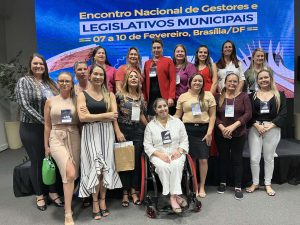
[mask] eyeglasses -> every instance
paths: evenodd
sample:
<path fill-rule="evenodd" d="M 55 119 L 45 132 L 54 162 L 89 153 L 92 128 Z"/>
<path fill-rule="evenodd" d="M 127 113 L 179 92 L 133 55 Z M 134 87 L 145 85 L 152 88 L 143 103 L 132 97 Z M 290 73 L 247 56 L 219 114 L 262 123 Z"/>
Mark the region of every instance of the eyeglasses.
<path fill-rule="evenodd" d="M 71 80 L 58 80 L 59 85 L 60 84 L 65 84 L 63 83 L 67 84 L 70 84 L 71 82 Z"/>

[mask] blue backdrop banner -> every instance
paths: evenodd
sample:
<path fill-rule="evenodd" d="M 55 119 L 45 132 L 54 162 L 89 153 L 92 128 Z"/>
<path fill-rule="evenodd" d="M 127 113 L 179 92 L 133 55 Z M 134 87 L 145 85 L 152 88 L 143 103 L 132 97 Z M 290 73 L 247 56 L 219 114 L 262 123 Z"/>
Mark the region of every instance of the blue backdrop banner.
<path fill-rule="evenodd" d="M 190 61 L 192 61 L 198 46 L 203 43 L 209 47 L 213 61 L 217 61 L 221 55 L 221 46 L 224 41 L 231 40 L 236 44 L 238 57 L 243 63 L 244 71 L 249 67 L 251 54 L 255 48 L 262 47 L 267 53 L 267 59 L 269 66 L 275 71 L 275 80 L 279 88 L 284 91 L 288 97 L 294 97 L 294 0 L 288 0 L 283 1 L 261 0 L 251 1 L 233 0 L 228 1 L 222 0 L 211 1 L 207 0 L 175 1 L 167 0 L 163 1 L 113 0 L 108 1 L 90 0 L 83 1 L 75 0 L 66 0 L 60 3 L 55 0 L 36 0 L 36 27 L 39 53 L 46 57 L 52 78 L 56 79 L 57 74 L 62 70 L 72 70 L 72 66 L 76 60 L 89 60 L 91 50 L 99 45 L 105 48 L 110 62 L 116 68 L 125 63 L 126 52 L 129 47 L 134 46 L 139 49 L 143 62 L 151 57 L 151 38 L 160 37 L 164 43 L 164 55 L 171 57 L 176 44 L 182 44 L 186 46 Z"/>

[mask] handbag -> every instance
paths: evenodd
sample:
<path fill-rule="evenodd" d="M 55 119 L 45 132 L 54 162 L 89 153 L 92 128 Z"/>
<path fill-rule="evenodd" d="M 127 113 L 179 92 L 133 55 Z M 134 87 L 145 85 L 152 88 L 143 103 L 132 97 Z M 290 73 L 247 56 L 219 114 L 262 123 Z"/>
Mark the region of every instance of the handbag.
<path fill-rule="evenodd" d="M 115 143 L 114 146 L 114 150 L 115 162 L 116 170 L 117 172 L 134 170 L 135 164 L 135 149 L 132 141 L 127 141 L 129 142 Z"/>
<path fill-rule="evenodd" d="M 52 158 L 50 156 L 43 158 L 42 173 L 42 179 L 44 184 L 47 185 L 51 185 L 55 183 L 56 179 L 56 168 Z"/>
<path fill-rule="evenodd" d="M 27 159 L 26 159 L 19 165 L 18 165 L 14 168 L 13 175 L 13 189 L 15 197 L 20 197 L 34 195 L 34 189 L 33 189 L 30 177 L 31 162 Z"/>

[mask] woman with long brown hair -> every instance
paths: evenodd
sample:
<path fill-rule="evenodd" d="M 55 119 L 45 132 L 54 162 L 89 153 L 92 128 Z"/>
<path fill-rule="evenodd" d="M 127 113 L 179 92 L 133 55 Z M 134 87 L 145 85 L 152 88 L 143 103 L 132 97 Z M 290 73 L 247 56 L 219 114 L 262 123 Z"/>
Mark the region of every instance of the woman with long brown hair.
<path fill-rule="evenodd" d="M 209 147 L 211 145 L 212 137 L 212 132 L 215 124 L 216 104 L 215 99 L 211 92 L 207 91 L 204 91 L 204 87 L 205 83 L 204 78 L 199 74 L 194 74 L 189 80 L 189 90 L 185 93 L 180 96 L 177 103 L 176 112 L 175 117 L 180 118 L 182 117 L 182 120 L 185 126 L 188 135 L 189 141 L 189 152 L 191 156 L 195 161 L 199 160 L 200 187 L 197 191 L 196 195 L 202 198 L 206 197 L 205 186 L 206 177 L 208 169 Z"/>
<path fill-rule="evenodd" d="M 239 76 L 239 83 L 237 89 L 237 91 L 241 91 L 243 90 L 244 82 L 245 78 L 241 61 L 238 60 L 236 53 L 236 48 L 234 42 L 228 40 L 223 43 L 222 48 L 222 53 L 221 57 L 217 63 L 216 64 L 217 68 L 218 84 L 218 90 L 220 93 L 225 85 L 225 79 L 228 74 L 233 73 Z"/>
<path fill-rule="evenodd" d="M 45 198 L 49 191 L 50 202 L 52 200 L 57 207 L 63 207 L 63 204 L 56 192 L 55 185 L 47 187 L 42 183 L 42 163 L 45 155 L 44 142 L 44 106 L 47 99 L 59 93 L 55 83 L 51 79 L 49 76 L 47 64 L 43 56 L 35 53 L 30 57 L 29 64 L 29 72 L 24 77 L 20 78 L 17 84 L 15 92 L 16 92 L 17 101 L 22 111 L 20 129 L 20 137 L 31 162 L 30 177 L 36 196 L 36 204 L 38 209 L 42 211 L 47 209 Z"/>

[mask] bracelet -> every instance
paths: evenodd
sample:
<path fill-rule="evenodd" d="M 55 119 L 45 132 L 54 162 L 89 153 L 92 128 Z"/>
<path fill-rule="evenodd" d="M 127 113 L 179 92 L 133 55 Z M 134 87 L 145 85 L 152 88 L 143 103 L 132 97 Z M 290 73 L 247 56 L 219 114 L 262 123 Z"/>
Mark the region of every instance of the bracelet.
<path fill-rule="evenodd" d="M 183 150 L 178 149 L 178 150 L 181 155 L 185 154 L 183 152 Z"/>

